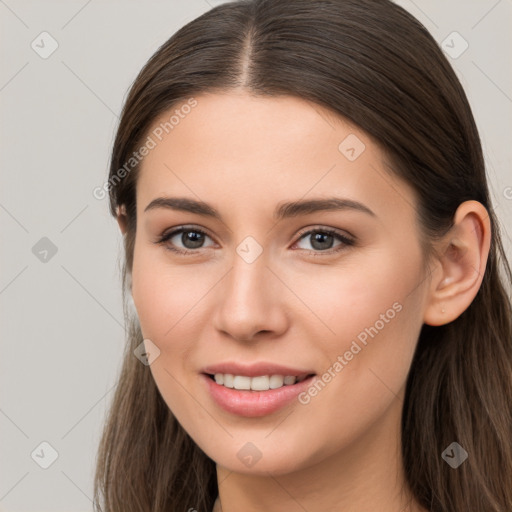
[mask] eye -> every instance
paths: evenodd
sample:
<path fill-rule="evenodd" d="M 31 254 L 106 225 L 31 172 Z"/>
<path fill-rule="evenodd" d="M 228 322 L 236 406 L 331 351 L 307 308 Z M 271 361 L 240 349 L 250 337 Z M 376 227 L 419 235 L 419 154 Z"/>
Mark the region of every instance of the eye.
<path fill-rule="evenodd" d="M 205 237 L 210 238 L 205 232 L 197 228 L 179 227 L 181 228 L 162 234 L 155 243 L 164 245 L 167 249 L 180 254 L 187 254 L 195 252 L 195 250 L 205 248 L 203 246 Z M 178 243 L 182 243 L 184 247 L 177 246 Z"/>
<path fill-rule="evenodd" d="M 300 239 L 296 244 L 303 240 L 309 240 L 313 250 L 305 248 L 315 256 L 323 255 L 321 253 L 333 254 L 346 248 L 346 246 L 352 246 L 355 242 L 354 240 L 330 228 L 318 228 L 302 233 Z M 333 249 L 333 244 L 337 239 L 340 243 Z"/>
<path fill-rule="evenodd" d="M 207 248 L 212 246 L 204 246 L 205 237 L 211 239 L 211 237 L 201 229 L 192 227 L 181 227 L 162 234 L 154 243 L 162 245 L 167 249 L 181 255 L 194 254 L 197 250 Z M 318 228 L 300 233 L 300 239 L 294 244 L 296 245 L 309 238 L 313 250 L 306 248 L 313 256 L 331 255 L 355 244 L 354 240 L 335 230 L 328 228 Z M 338 240 L 339 244 L 333 248 L 333 243 Z M 181 242 L 182 246 L 178 246 Z"/>

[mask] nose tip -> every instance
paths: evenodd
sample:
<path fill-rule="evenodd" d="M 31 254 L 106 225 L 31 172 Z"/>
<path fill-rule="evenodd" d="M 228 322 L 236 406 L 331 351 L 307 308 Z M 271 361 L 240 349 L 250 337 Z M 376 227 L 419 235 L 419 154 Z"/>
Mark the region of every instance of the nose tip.
<path fill-rule="evenodd" d="M 247 343 L 266 335 L 275 335 L 286 329 L 286 322 L 285 308 L 280 305 L 283 295 L 282 285 L 268 269 L 265 259 L 260 256 L 250 264 L 242 257 L 236 256 L 233 266 L 228 274 L 220 284 L 217 297 L 214 324 L 217 330 L 223 332 L 238 341 Z"/>
<path fill-rule="evenodd" d="M 269 333 L 272 331 L 264 329 L 266 330 L 260 330 L 256 332 L 252 335 L 250 336 L 240 337 L 236 337 L 232 335 L 233 338 L 243 343 L 251 342 L 261 334 Z"/>

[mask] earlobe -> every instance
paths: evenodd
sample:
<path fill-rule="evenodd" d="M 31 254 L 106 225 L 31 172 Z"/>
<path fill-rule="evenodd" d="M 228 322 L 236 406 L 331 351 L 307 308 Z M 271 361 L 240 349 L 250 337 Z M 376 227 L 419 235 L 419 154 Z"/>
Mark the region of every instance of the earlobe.
<path fill-rule="evenodd" d="M 489 216 L 485 207 L 479 202 L 472 200 L 462 203 L 458 208 L 454 217 L 454 225 L 447 235 L 439 242 L 441 249 L 435 263 L 437 267 L 430 284 L 429 296 L 424 315 L 424 323 L 434 326 L 444 325 L 456 319 L 467 309 L 477 294 L 483 279 L 489 252 L 491 236 L 491 228 Z"/>
<path fill-rule="evenodd" d="M 124 204 L 122 205 L 117 207 L 116 211 L 118 224 L 123 235 L 127 234 L 126 233 L 127 225 L 127 219 L 125 206 Z"/>

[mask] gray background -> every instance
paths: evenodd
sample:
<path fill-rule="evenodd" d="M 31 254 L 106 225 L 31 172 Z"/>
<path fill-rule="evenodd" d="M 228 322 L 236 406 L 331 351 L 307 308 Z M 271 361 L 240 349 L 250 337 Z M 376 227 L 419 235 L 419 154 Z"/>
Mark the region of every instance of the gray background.
<path fill-rule="evenodd" d="M 114 219 L 109 216 L 107 199 L 97 200 L 91 191 L 106 181 L 109 153 L 123 100 L 138 71 L 159 46 L 181 26 L 221 2 L 212 0 L 166 1 L 57 1 L 0 0 L 1 48 L 0 92 L 1 108 L 1 158 L 0 219 L 1 223 L 0 300 L 2 340 L 0 363 L 1 392 L 0 409 L 0 511 L 92 511 L 92 480 L 96 451 L 104 416 L 113 393 L 124 343 L 119 266 L 122 240 Z M 511 138 L 512 82 L 510 61 L 512 0 L 437 1 L 402 0 L 397 2 L 422 21 L 439 43 L 452 46 L 451 53 L 463 50 L 463 40 L 446 37 L 456 31 L 470 44 L 466 51 L 451 61 L 469 97 L 484 145 L 495 209 L 502 223 L 508 255 L 512 246 L 507 230 L 512 218 Z M 47 30 L 60 46 L 45 60 L 30 47 L 34 39 L 40 51 L 49 51 L 51 41 L 38 36 Z M 59 456 L 46 470 L 39 465 L 51 462 L 51 449 L 40 443 L 49 443 Z M 39 241 L 46 236 L 58 251 L 43 253 L 48 241 Z"/>

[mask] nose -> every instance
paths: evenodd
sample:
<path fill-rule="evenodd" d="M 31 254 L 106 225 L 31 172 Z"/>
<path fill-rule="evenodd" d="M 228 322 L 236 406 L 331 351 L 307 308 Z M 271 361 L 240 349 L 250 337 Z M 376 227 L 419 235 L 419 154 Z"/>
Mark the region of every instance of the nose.
<path fill-rule="evenodd" d="M 266 257 L 262 254 L 254 261 L 250 263 L 235 253 L 232 267 L 216 289 L 216 307 L 213 321 L 216 329 L 226 335 L 239 341 L 250 342 L 258 339 L 278 337 L 284 333 L 288 326 L 287 309 L 284 303 L 290 295 L 282 281 L 270 267 Z"/>

